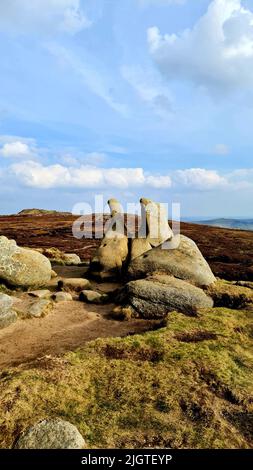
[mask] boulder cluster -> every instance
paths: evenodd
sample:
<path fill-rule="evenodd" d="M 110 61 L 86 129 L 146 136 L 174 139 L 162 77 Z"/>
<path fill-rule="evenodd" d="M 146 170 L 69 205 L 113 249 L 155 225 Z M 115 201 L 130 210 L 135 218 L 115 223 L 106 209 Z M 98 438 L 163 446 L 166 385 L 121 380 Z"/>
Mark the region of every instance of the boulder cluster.
<path fill-rule="evenodd" d="M 199 308 L 212 307 L 214 301 L 203 291 L 209 286 L 216 281 L 211 269 L 193 240 L 180 234 L 174 234 L 169 225 L 166 212 L 162 204 L 156 203 L 143 197 L 140 201 L 142 214 L 140 228 L 137 233 L 129 236 L 127 228 L 124 223 L 124 216 L 120 209 L 120 204 L 114 199 L 108 201 L 111 211 L 111 219 L 101 244 L 91 262 L 90 273 L 101 280 L 123 277 L 126 281 L 124 287 L 114 294 L 114 301 L 123 307 L 117 308 L 115 312 L 121 314 L 126 312 L 127 316 L 147 318 L 160 318 L 165 316 L 169 311 L 178 310 L 193 316 Z"/>
<path fill-rule="evenodd" d="M 165 318 L 169 311 L 177 310 L 193 316 L 199 308 L 213 307 L 213 301 L 206 291 L 216 280 L 209 266 L 194 241 L 182 235 L 173 232 L 168 222 L 166 211 L 163 205 L 144 198 L 140 199 L 141 217 L 139 227 L 134 233 L 129 233 L 119 202 L 114 199 L 108 201 L 111 215 L 105 226 L 105 234 L 90 264 L 88 274 L 102 282 L 114 280 L 120 281 L 122 287 L 113 291 L 110 296 L 92 289 L 92 284 L 88 279 L 69 278 L 57 279 L 57 274 L 52 271 L 51 262 L 76 265 L 82 261 L 76 254 L 65 254 L 54 248 L 38 251 L 18 246 L 14 240 L 10 240 L 4 236 L 0 236 L 0 280 L 11 288 L 29 290 L 28 295 L 35 300 L 26 304 L 23 310 L 18 298 L 6 296 L 6 292 L 0 295 L 0 329 L 16 321 L 18 316 L 22 318 L 39 318 L 51 310 L 54 302 L 70 301 L 77 298 L 82 302 L 98 304 L 111 302 L 117 305 L 113 313 L 114 317 L 123 318 L 136 317 L 148 319 Z"/>

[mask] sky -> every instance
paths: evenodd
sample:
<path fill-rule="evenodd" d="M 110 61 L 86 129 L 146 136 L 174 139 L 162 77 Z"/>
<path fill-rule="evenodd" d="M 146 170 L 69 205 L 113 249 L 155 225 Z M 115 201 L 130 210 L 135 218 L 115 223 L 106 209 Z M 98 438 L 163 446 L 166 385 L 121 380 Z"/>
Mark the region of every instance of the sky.
<path fill-rule="evenodd" d="M 180 203 L 182 217 L 253 217 L 253 125 L 253 3 L 248 0 L 34 0 L 0 0 L 0 214 L 7 214 L 33 207 L 71 211 L 76 204 L 88 201 L 93 207 L 95 195 L 102 194 L 105 201 L 112 196 L 118 198 L 124 206 L 145 197 L 170 204 Z"/>

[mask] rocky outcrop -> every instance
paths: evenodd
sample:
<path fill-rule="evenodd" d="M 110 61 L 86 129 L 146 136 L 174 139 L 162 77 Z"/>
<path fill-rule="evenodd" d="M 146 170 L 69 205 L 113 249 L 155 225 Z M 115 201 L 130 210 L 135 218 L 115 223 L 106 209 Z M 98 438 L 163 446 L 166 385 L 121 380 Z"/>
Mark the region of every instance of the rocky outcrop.
<path fill-rule="evenodd" d="M 10 240 L 2 235 L 0 238 L 0 279 L 13 286 L 22 287 L 40 286 L 49 282 L 51 278 L 51 265 L 48 259 L 44 256 L 36 251 L 19 247 L 14 240 Z"/>
<path fill-rule="evenodd" d="M 13 309 L 13 299 L 9 296 L 5 294 L 0 294 L 0 329 L 4 328 L 15 322 L 17 319 L 17 314 Z"/>
<path fill-rule="evenodd" d="M 203 308 L 209 308 L 213 306 L 213 302 L 211 298 L 205 294 L 203 290 L 188 283 L 170 276 L 157 274 L 146 279 L 133 281 L 129 282 L 116 296 L 116 301 L 123 306 L 123 309 L 130 308 L 133 317 L 138 317 L 148 319 L 157 319 L 165 317 L 168 312 L 176 310 L 189 315 L 195 315 L 198 309 Z"/>
<path fill-rule="evenodd" d="M 141 256 L 131 261 L 128 270 L 129 277 L 134 279 L 143 278 L 155 272 L 164 273 L 189 282 L 201 287 L 210 285 L 216 280 L 208 264 L 202 255 L 196 244 L 189 238 L 182 235 L 176 235 L 173 239 L 170 249 L 165 249 L 161 246 L 154 248 Z"/>
<path fill-rule="evenodd" d="M 48 420 L 44 420 L 36 424 L 32 427 L 20 437 L 16 445 L 16 449 L 83 449 L 85 446 L 85 441 L 75 426 L 68 422 L 60 419 L 50 419 Z"/>

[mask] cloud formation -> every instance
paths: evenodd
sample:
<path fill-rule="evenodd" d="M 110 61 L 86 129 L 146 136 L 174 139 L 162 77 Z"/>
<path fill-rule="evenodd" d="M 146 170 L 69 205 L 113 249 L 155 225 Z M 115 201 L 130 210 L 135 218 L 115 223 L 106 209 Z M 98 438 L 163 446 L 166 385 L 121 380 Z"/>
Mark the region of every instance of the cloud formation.
<path fill-rule="evenodd" d="M 80 0 L 8 0 L 0 2 L 0 31 L 9 32 L 16 34 L 26 34 L 32 32 L 37 32 L 49 34 L 62 33 L 74 34 L 85 28 L 89 27 L 91 23 L 86 16 L 82 9 Z"/>
<path fill-rule="evenodd" d="M 0 147 L 0 157 L 12 159 L 32 159 L 36 157 L 36 145 L 32 139 L 26 139 L 10 137 L 6 136 L 6 137 L 2 136 L 0 139 L 0 144 L 2 140 L 2 147 Z"/>
<path fill-rule="evenodd" d="M 240 169 L 223 175 L 216 171 L 202 168 L 194 168 L 175 170 L 165 174 L 154 174 L 146 172 L 141 168 L 103 168 L 90 165 L 68 166 L 60 164 L 49 165 L 47 166 L 35 161 L 23 161 L 11 165 L 8 170 L 8 175 L 14 176 L 19 183 L 27 187 L 42 189 L 67 188 L 75 188 L 104 190 L 108 188 L 125 189 L 150 188 L 162 190 L 166 190 L 170 189 L 178 191 L 199 191 L 204 192 L 218 190 L 253 189 L 253 169 Z"/>
<path fill-rule="evenodd" d="M 253 12 L 243 6 L 241 0 L 213 0 L 210 4 L 206 13 L 196 23 L 192 29 L 187 29 L 179 34 L 162 34 L 157 26 L 150 27 L 147 32 L 147 37 L 150 53 L 163 74 L 169 79 L 176 79 L 187 80 L 212 92 L 224 92 L 230 89 L 253 88 Z"/>
<path fill-rule="evenodd" d="M 18 179 L 18 181 L 29 187 L 45 189 L 52 188 L 105 188 L 110 187 L 123 189 L 141 186 L 160 187 L 171 187 L 171 180 L 169 176 L 152 175 L 146 174 L 142 168 L 101 168 L 89 165 L 82 165 L 78 167 L 69 167 L 59 164 L 44 166 L 40 163 L 32 161 L 27 161 L 19 163 L 13 164 L 10 168 L 11 173 Z"/>
<path fill-rule="evenodd" d="M 181 170 L 176 171 L 174 177 L 174 181 L 177 186 L 191 189 L 200 190 L 207 190 L 219 188 L 225 188 L 228 184 L 228 180 L 224 177 L 220 175 L 217 171 L 203 169 L 201 168 L 193 168 L 189 169 Z"/>

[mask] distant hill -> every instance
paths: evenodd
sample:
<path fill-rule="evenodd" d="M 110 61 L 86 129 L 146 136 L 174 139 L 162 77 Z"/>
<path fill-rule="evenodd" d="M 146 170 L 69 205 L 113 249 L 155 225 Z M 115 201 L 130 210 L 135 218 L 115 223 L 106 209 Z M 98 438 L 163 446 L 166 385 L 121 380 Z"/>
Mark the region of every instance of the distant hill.
<path fill-rule="evenodd" d="M 221 219 L 216 219 L 203 221 L 195 222 L 195 223 L 203 225 L 207 225 L 216 227 L 227 228 L 242 230 L 252 230 L 253 232 L 253 219 L 233 219 L 219 218 Z"/>
<path fill-rule="evenodd" d="M 19 212 L 17 215 L 22 215 L 20 216 L 27 215 L 34 215 L 38 216 L 45 215 L 71 215 L 71 213 L 69 212 L 59 212 L 55 210 L 50 210 L 31 208 L 33 209 L 25 209 Z"/>

